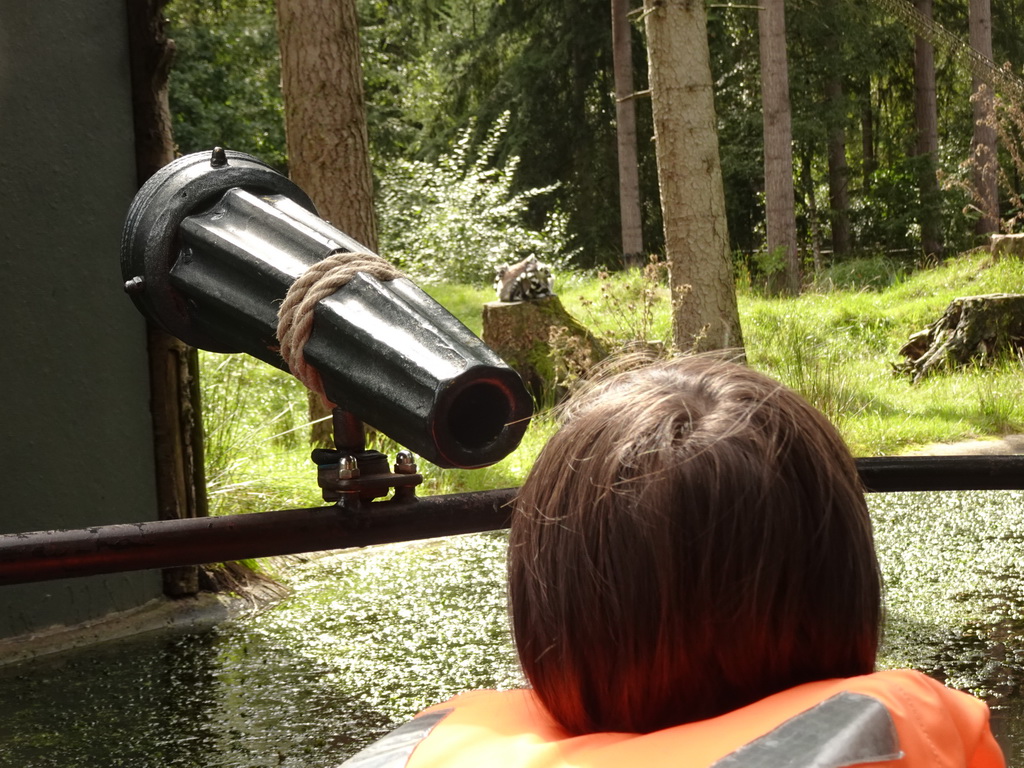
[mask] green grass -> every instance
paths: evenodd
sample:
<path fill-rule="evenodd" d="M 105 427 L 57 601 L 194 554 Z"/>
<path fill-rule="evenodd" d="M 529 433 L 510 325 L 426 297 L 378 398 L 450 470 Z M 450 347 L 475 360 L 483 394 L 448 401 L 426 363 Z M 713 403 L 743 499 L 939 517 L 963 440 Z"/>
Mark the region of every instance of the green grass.
<path fill-rule="evenodd" d="M 309 461 L 306 391 L 303 385 L 289 375 L 246 355 L 225 355 L 200 351 L 203 420 L 205 435 L 205 464 L 209 502 L 212 514 L 227 514 L 287 507 L 312 506 L 319 498 L 314 466 Z"/>
<path fill-rule="evenodd" d="M 984 254 L 969 254 L 932 268 L 908 274 L 880 259 L 849 263 L 820 275 L 800 298 L 766 298 L 741 285 L 739 292 L 741 320 L 749 363 L 797 390 L 838 425 L 856 455 L 892 455 L 927 444 L 1024 432 L 1024 398 L 1020 397 L 1024 372 L 1020 360 L 1007 360 L 987 368 L 973 368 L 934 376 L 915 386 L 891 372 L 900 348 L 910 334 L 927 326 L 958 296 L 1002 292 L 1024 292 L 1024 262 L 1005 259 L 994 266 Z M 308 457 L 305 391 L 293 378 L 251 358 L 203 353 L 203 384 L 211 506 L 216 514 L 321 504 L 313 466 Z M 667 343 L 671 336 L 670 303 L 662 275 L 653 267 L 645 278 L 640 272 L 620 274 L 563 274 L 556 277 L 556 290 L 567 309 L 614 348 L 636 338 Z M 437 494 L 520 485 L 537 453 L 555 429 L 553 419 L 543 412 L 536 416 L 521 446 L 503 461 L 482 470 L 439 470 L 421 461 L 426 478 L 421 494 Z M 493 298 L 492 290 L 461 285 L 432 285 L 425 289 L 479 335 L 483 304 Z M 384 437 L 373 446 L 392 456 L 398 446 Z"/>
<path fill-rule="evenodd" d="M 482 308 L 484 303 L 496 300 L 494 289 L 461 284 L 441 285 L 424 284 L 420 287 L 429 295 L 444 306 L 450 312 L 457 317 L 476 335 L 482 335 Z"/>
<path fill-rule="evenodd" d="M 912 333 L 936 320 L 952 299 L 965 295 L 1024 291 L 1024 263 L 1007 259 L 993 266 L 984 254 L 972 254 L 908 276 L 898 276 L 884 288 L 854 288 L 808 293 L 796 299 L 767 299 L 748 294 L 740 297 L 741 319 L 750 363 L 799 391 L 837 424 L 856 455 L 881 455 L 899 453 L 932 442 L 950 442 L 1024 430 L 1024 405 L 1015 395 L 1020 391 L 1022 369 L 1019 360 L 1005 361 L 984 370 L 975 368 L 932 376 L 916 386 L 892 374 L 891 365 L 901 360 L 898 351 Z"/>
<path fill-rule="evenodd" d="M 603 338 L 611 351 L 639 340 L 659 343 L 667 346 L 671 344 L 672 332 L 669 291 L 666 284 L 667 276 L 663 265 L 651 264 L 646 269 L 615 273 L 600 272 L 588 275 L 567 275 L 555 287 L 566 309 L 581 322 Z"/>

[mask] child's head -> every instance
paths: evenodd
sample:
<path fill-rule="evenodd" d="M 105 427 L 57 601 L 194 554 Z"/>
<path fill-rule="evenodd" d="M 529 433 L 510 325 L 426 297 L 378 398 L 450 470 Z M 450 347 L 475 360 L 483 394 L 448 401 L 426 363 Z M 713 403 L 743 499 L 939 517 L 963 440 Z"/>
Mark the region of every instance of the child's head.
<path fill-rule="evenodd" d="M 513 519 L 509 555 L 510 604 L 515 638 L 524 672 L 547 709 L 569 732 L 648 731 L 718 715 L 802 682 L 869 673 L 874 667 L 881 612 L 880 581 L 867 509 L 853 459 L 835 428 L 796 394 L 763 375 L 739 365 L 696 356 L 647 367 L 609 378 L 572 403 L 563 426 L 541 453 L 518 498 Z"/>

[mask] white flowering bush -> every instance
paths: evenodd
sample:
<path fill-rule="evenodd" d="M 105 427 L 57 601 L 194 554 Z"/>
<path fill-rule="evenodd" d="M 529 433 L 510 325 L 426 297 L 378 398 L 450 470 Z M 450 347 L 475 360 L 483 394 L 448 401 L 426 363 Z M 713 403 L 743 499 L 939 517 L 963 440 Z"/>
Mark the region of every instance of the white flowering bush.
<path fill-rule="evenodd" d="M 499 265 L 515 263 L 531 255 L 552 266 L 563 266 L 567 258 L 566 216 L 556 212 L 549 214 L 542 230 L 529 229 L 523 224 L 530 201 L 553 190 L 554 186 L 513 192 L 513 181 L 519 158 L 513 156 L 502 165 L 495 164 L 499 144 L 508 130 L 509 114 L 500 117 L 477 148 L 471 147 L 472 126 L 461 132 L 452 150 L 434 162 L 399 160 L 390 163 L 381 176 L 378 203 L 380 254 L 420 281 L 490 284 Z"/>

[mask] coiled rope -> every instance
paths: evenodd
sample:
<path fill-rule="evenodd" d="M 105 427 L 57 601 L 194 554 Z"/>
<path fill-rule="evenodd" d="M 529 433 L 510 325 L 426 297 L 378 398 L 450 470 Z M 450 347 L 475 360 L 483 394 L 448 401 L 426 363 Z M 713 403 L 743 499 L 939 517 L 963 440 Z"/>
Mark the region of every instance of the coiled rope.
<path fill-rule="evenodd" d="M 279 310 L 277 332 L 281 356 L 287 364 L 291 373 L 309 389 L 319 395 L 328 409 L 336 406 L 326 397 L 319 372 L 305 360 L 304 347 L 312 332 L 315 307 L 319 301 L 331 295 L 351 280 L 358 271 L 368 274 L 381 281 L 389 281 L 404 276 L 402 272 L 377 255 L 367 252 L 337 252 L 312 265 L 291 285 Z"/>

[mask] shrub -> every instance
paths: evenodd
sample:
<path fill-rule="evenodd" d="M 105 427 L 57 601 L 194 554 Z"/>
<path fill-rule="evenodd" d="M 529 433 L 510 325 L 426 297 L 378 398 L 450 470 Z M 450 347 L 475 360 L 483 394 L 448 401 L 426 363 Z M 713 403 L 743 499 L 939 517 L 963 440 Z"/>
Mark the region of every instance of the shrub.
<path fill-rule="evenodd" d="M 543 230 L 530 230 L 522 223 L 532 200 L 553 191 L 554 186 L 513 192 L 518 158 L 511 157 L 502 165 L 495 163 L 499 146 L 508 129 L 509 114 L 505 112 L 491 128 L 476 153 L 471 146 L 472 125 L 461 132 L 452 150 L 433 163 L 413 160 L 397 160 L 390 164 L 380 179 L 378 211 L 382 255 L 425 282 L 458 282 L 489 285 L 499 264 L 513 264 L 532 254 L 549 265 L 560 267 L 565 263 L 567 243 L 566 218 L 558 212 L 549 216 Z"/>

